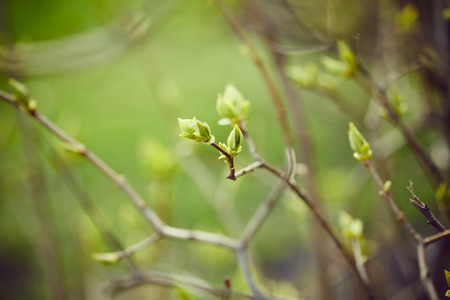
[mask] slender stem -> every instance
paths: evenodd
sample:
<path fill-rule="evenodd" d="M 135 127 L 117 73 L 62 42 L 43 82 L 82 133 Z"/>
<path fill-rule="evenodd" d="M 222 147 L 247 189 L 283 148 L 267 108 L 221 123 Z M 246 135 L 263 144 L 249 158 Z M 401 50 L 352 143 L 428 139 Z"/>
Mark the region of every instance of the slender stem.
<path fill-rule="evenodd" d="M 260 228 L 262 224 L 266 219 L 273 208 L 280 198 L 280 197 L 286 188 L 286 184 L 283 182 L 275 187 L 271 194 L 266 198 L 266 200 L 261 203 L 253 216 L 247 224 L 244 230 L 241 234 L 239 240 L 241 244 L 240 248 L 246 248 L 254 236 Z"/>
<path fill-rule="evenodd" d="M 128 247 L 125 249 L 126 250 L 114 252 L 118 255 L 119 259 L 123 258 L 128 257 L 149 246 L 152 245 L 159 240 L 161 236 L 158 234 L 152 234 L 151 236 L 133 245 Z"/>
<path fill-rule="evenodd" d="M 243 272 L 250 290 L 251 290 L 255 300 L 264 300 L 265 298 L 261 293 L 256 286 L 256 285 L 251 274 L 250 268 L 247 256 L 246 257 L 246 252 L 244 248 L 235 251 L 238 259 L 239 264 Z"/>
<path fill-rule="evenodd" d="M 368 160 L 363 162 L 364 165 L 368 170 L 375 182 L 377 186 L 381 196 L 385 199 L 396 216 L 398 221 L 400 221 L 408 232 L 417 243 L 418 243 L 423 239 L 417 231 L 416 231 L 405 217 L 403 212 L 399 209 L 394 200 L 390 192 L 384 190 L 384 184 L 378 174 L 374 169 L 370 162 Z"/>
<path fill-rule="evenodd" d="M 368 92 L 370 94 L 374 96 L 387 111 L 390 119 L 394 126 L 395 126 L 399 129 L 419 164 L 428 176 L 433 187 L 435 189 L 442 183 L 447 181 L 440 170 L 425 151 L 419 144 L 413 134 L 408 130 L 399 117 L 395 113 L 387 98 L 386 91 L 378 86 L 367 71 L 361 66 L 359 66 L 359 72 L 355 78 Z"/>
<path fill-rule="evenodd" d="M 439 300 L 436 290 L 431 279 L 431 275 L 428 267 L 426 261 L 425 253 L 425 249 L 426 245 L 422 242 L 420 242 L 417 247 L 417 254 L 420 272 L 420 275 L 421 281 L 430 299 L 431 300 Z"/>
<path fill-rule="evenodd" d="M 432 243 L 433 243 L 443 238 L 446 238 L 450 236 L 450 231 L 449 229 L 443 232 L 439 233 L 438 233 L 432 236 L 424 238 L 424 242 L 425 246 L 427 246 Z"/>
<path fill-rule="evenodd" d="M 222 0 L 214 0 L 223 14 L 230 26 L 233 30 L 242 43 L 246 46 L 249 52 L 250 57 L 255 65 L 259 70 L 262 76 L 272 98 L 273 103 L 276 110 L 278 119 L 281 126 L 281 129 L 285 144 L 288 148 L 292 148 L 292 140 L 290 135 L 290 131 L 285 108 L 283 102 L 274 82 L 261 58 L 259 57 L 246 36 L 245 32 L 240 24 L 231 14 L 228 9 L 225 5 Z"/>
<path fill-rule="evenodd" d="M 161 236 L 175 239 L 186 240 L 190 240 L 200 242 L 230 249 L 234 250 L 239 248 L 239 244 L 238 241 L 229 237 L 218 234 L 197 230 L 190 230 L 178 228 L 173 227 L 165 225 L 162 229 Z"/>
<path fill-rule="evenodd" d="M 419 210 L 419 212 L 423 214 L 427 220 L 427 223 L 434 227 L 437 231 L 442 232 L 446 230 L 445 226 L 438 220 L 430 210 L 428 206 L 419 199 L 415 194 L 413 188 L 413 184 L 410 180 L 410 184 L 408 188 L 414 199 L 410 199 L 411 204 Z"/>
<path fill-rule="evenodd" d="M 144 201 L 135 190 L 131 187 L 123 176 L 118 174 L 108 165 L 93 153 L 88 150 L 85 146 L 73 138 L 47 118 L 35 110 L 27 111 L 32 118 L 33 118 L 46 129 L 60 140 L 68 145 L 70 149 L 84 157 L 88 161 L 102 173 L 118 186 L 132 201 L 135 206 L 141 213 L 144 217 L 153 227 L 157 232 L 161 231 L 164 223 L 151 208 L 147 207 Z M 20 108 L 19 104 L 14 100 L 13 96 L 2 91 L 0 91 L 0 98 L 9 104 L 17 108 Z"/>
<path fill-rule="evenodd" d="M 221 152 L 227 159 L 227 160 L 229 167 L 230 170 L 228 176 L 227 174 L 227 178 L 232 180 L 236 180 L 235 171 L 234 161 L 233 157 L 231 157 L 229 153 L 228 153 L 224 150 L 218 145 L 216 143 L 212 143 L 211 146 L 212 146 Z"/>

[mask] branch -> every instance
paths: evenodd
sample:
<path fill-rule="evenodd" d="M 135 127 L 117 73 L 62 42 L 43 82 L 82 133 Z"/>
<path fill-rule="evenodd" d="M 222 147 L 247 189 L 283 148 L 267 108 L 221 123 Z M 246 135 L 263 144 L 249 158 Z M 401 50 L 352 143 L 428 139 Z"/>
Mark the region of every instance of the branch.
<path fill-rule="evenodd" d="M 283 102 L 274 82 L 269 73 L 261 58 L 259 57 L 246 36 L 244 31 L 242 27 L 238 21 L 236 21 L 222 1 L 223 0 L 214 0 L 217 5 L 232 29 L 240 40 L 248 49 L 250 58 L 259 70 L 262 76 L 272 98 L 273 103 L 276 110 L 278 119 L 281 126 L 281 129 L 285 144 L 287 148 L 292 148 L 292 139 L 291 139 L 289 126 Z"/>
<path fill-rule="evenodd" d="M 418 244 L 417 249 L 417 254 L 420 272 L 420 275 L 421 281 L 427 293 L 430 298 L 430 300 L 439 300 L 436 290 L 433 284 L 431 279 L 431 275 L 426 262 L 425 251 L 425 247 L 426 245 L 422 242 Z"/>
<path fill-rule="evenodd" d="M 264 300 L 266 299 L 261 293 L 256 286 L 254 282 L 251 274 L 248 260 L 246 256 L 246 253 L 244 248 L 237 250 L 236 253 L 238 260 L 240 266 L 243 272 L 248 285 L 254 296 L 254 298 L 252 299 L 259 300 Z"/>
<path fill-rule="evenodd" d="M 269 196 L 261 203 L 256 211 L 253 216 L 247 224 L 244 230 L 241 234 L 239 240 L 241 244 L 240 247 L 242 248 L 246 248 L 251 240 L 262 225 L 268 216 L 272 209 L 276 204 L 285 190 L 287 185 L 283 182 L 275 187 Z"/>
<path fill-rule="evenodd" d="M 235 173 L 234 161 L 233 157 L 231 157 L 229 153 L 228 153 L 215 143 L 211 143 L 211 147 L 212 146 L 221 152 L 227 159 L 230 171 L 228 175 L 227 174 L 227 178 L 232 180 L 236 180 Z"/>
<path fill-rule="evenodd" d="M 398 221 L 401 222 L 407 231 L 416 242 L 419 243 L 422 241 L 422 238 L 418 232 L 416 231 L 405 217 L 403 212 L 399 209 L 392 197 L 390 191 L 385 191 L 383 182 L 380 178 L 378 174 L 372 166 L 368 160 L 363 162 L 364 165 L 368 170 L 375 182 L 378 188 L 380 195 L 385 199 L 396 216 Z"/>
<path fill-rule="evenodd" d="M 430 210 L 428 206 L 421 201 L 415 194 L 413 188 L 413 184 L 410 180 L 410 184 L 408 188 L 414 199 L 410 199 L 411 204 L 419 210 L 419 212 L 423 214 L 427 220 L 427 223 L 434 227 L 437 231 L 442 232 L 444 232 L 446 229 L 439 221 Z"/>
<path fill-rule="evenodd" d="M 118 174 L 108 165 L 93 153 L 88 150 L 85 146 L 73 138 L 47 118 L 39 113 L 37 110 L 27 111 L 27 113 L 52 134 L 67 145 L 71 150 L 82 156 L 96 168 L 113 182 L 128 196 L 138 210 L 157 232 L 161 231 L 162 227 L 164 226 L 164 222 L 159 218 L 153 210 L 146 206 L 145 202 L 139 195 L 127 182 L 124 176 Z M 4 100 L 7 103 L 17 108 L 20 108 L 19 104 L 14 100 L 12 95 L 0 90 L 0 99 Z"/>
<path fill-rule="evenodd" d="M 419 144 L 413 134 L 408 130 L 399 117 L 395 113 L 388 100 L 386 92 L 383 86 L 377 85 L 374 80 L 363 66 L 359 65 L 357 70 L 361 71 L 357 73 L 356 81 L 360 83 L 368 92 L 371 95 L 387 110 L 389 118 L 393 124 L 395 126 L 400 130 L 404 138 L 419 164 L 428 176 L 433 187 L 433 188 L 437 188 L 441 183 L 446 182 L 445 178 L 442 174 L 439 169 L 426 152 Z"/>

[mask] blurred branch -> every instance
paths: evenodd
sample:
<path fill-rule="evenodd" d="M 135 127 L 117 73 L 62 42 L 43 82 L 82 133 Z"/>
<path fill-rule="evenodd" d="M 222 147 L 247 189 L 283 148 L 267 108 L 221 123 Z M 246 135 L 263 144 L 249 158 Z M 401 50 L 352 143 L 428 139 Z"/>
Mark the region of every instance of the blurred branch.
<path fill-rule="evenodd" d="M 243 272 L 248 285 L 250 289 L 251 290 L 255 300 L 264 300 L 266 299 L 261 293 L 256 286 L 252 277 L 249 264 L 248 259 L 246 255 L 246 250 L 247 249 L 243 248 L 236 251 L 236 256 L 237 254 L 239 264 Z"/>
<path fill-rule="evenodd" d="M 386 75 L 381 81 L 378 85 L 379 86 L 379 90 L 382 91 L 386 92 L 390 85 L 397 80 L 402 77 L 410 73 L 418 70 L 422 68 L 422 65 L 419 63 L 413 63 L 413 64 L 405 66 L 399 69 L 393 71 Z"/>
<path fill-rule="evenodd" d="M 426 245 L 422 242 L 420 242 L 417 247 L 417 254 L 420 272 L 420 276 L 422 283 L 426 290 L 428 295 L 430 298 L 430 300 L 439 300 L 436 290 L 432 282 L 431 275 L 428 267 L 426 261 L 425 253 L 425 249 Z"/>
<path fill-rule="evenodd" d="M 154 6 L 150 2 L 134 10 L 128 9 L 121 11 L 121 15 L 107 24 L 88 32 L 54 40 L 47 41 L 13 44 L 11 40 L 8 48 L 0 47 L 0 72 L 11 74 L 24 74 L 28 76 L 44 75 L 77 70 L 107 63 L 117 58 L 136 44 L 142 41 L 149 36 L 150 32 L 156 28 L 163 18 L 170 14 L 174 4 L 170 3 Z M 153 18 L 149 17 L 151 11 Z"/>
<path fill-rule="evenodd" d="M 259 70 L 262 76 L 272 98 L 275 109 L 276 109 L 279 123 L 281 125 L 281 129 L 285 144 L 287 148 L 292 148 L 292 140 L 290 133 L 289 125 L 284 104 L 274 82 L 269 73 L 264 63 L 255 50 L 249 41 L 242 27 L 238 21 L 234 18 L 225 5 L 222 0 L 214 0 L 223 14 L 230 26 L 242 43 L 247 47 L 250 57 L 253 62 Z"/>
<path fill-rule="evenodd" d="M 391 192 L 389 190 L 385 190 L 384 183 L 381 179 L 378 174 L 373 167 L 369 160 L 365 160 L 367 161 L 363 161 L 364 166 L 367 168 L 372 177 L 375 182 L 380 194 L 386 201 L 397 218 L 398 221 L 401 222 L 407 231 L 418 244 L 422 239 L 419 233 L 416 231 L 405 217 L 404 214 L 398 207 L 393 199 Z"/>
<path fill-rule="evenodd" d="M 114 280 L 107 285 L 106 290 L 107 294 L 114 298 L 122 293 L 139 286 L 146 285 L 158 285 L 172 287 L 176 287 L 204 293 L 219 297 L 227 297 L 230 299 L 246 299 L 257 300 L 258 298 L 254 296 L 229 290 L 224 291 L 223 289 L 217 288 L 202 280 L 190 277 L 182 276 L 174 276 L 174 275 L 161 272 L 152 271 L 150 272 L 146 272 L 137 276 L 127 276 Z M 294 298 L 271 296 L 270 299 L 275 300 L 294 300 Z M 300 298 L 295 298 L 295 300 L 303 300 Z"/>
<path fill-rule="evenodd" d="M 276 186 L 268 197 L 261 203 L 256 211 L 253 216 L 247 224 L 244 230 L 241 234 L 239 240 L 241 244 L 240 248 L 246 248 L 254 236 L 268 216 L 272 209 L 276 204 L 285 190 L 287 185 L 283 182 Z"/>
<path fill-rule="evenodd" d="M 88 150 L 84 145 L 77 141 L 43 115 L 42 115 L 36 110 L 31 110 L 27 113 L 41 125 L 56 137 L 67 145 L 73 152 L 77 153 L 83 157 L 114 183 L 128 196 L 138 210 L 157 232 L 161 232 L 164 225 L 163 221 L 151 209 L 147 207 L 144 201 L 134 189 L 129 185 L 124 177 L 118 174 L 108 165 L 93 153 Z M 13 96 L 6 93 L 0 90 L 0 98 L 9 104 L 17 108 L 20 108 L 19 104 L 14 100 Z"/>
<path fill-rule="evenodd" d="M 419 144 L 416 139 L 403 123 L 398 115 L 394 111 L 387 98 L 386 90 L 381 86 L 376 84 L 374 80 L 366 69 L 365 69 L 360 64 L 358 67 L 359 72 L 357 73 L 355 78 L 374 98 L 378 100 L 382 107 L 386 109 L 389 118 L 393 124 L 395 126 L 399 129 L 419 164 L 428 176 L 434 190 L 442 183 L 447 181 L 438 168 L 425 151 Z M 400 72 L 399 74 L 404 74 Z"/>
<path fill-rule="evenodd" d="M 48 157 L 56 169 L 60 172 L 62 177 L 69 189 L 77 199 L 84 211 L 89 217 L 101 234 L 114 251 L 125 250 L 122 244 L 111 230 L 109 230 L 105 220 L 95 206 L 92 200 L 87 193 L 81 186 L 81 185 L 71 173 L 61 157 L 57 153 L 54 149 L 50 147 L 52 151 L 52 157 Z M 130 256 L 127 260 L 133 270 L 138 272 L 138 269 L 134 261 Z"/>
<path fill-rule="evenodd" d="M 414 229 L 405 217 L 402 211 L 396 205 L 389 190 L 384 190 L 384 185 L 380 178 L 368 160 L 363 163 L 369 171 L 377 185 L 380 195 L 382 195 L 388 203 L 399 221 L 403 224 L 405 228 L 413 238 L 417 244 L 417 256 L 420 272 L 420 277 L 423 285 L 427 293 L 431 300 L 437 300 L 439 299 L 432 281 L 428 266 L 426 262 L 425 251 L 426 246 L 443 238 L 449 238 L 450 234 L 450 230 L 444 231 L 430 237 L 424 238 Z M 412 202 L 416 201 L 421 202 L 414 194 L 412 188 L 412 184 L 410 184 L 410 190 L 411 192 L 417 200 L 411 200 Z"/>

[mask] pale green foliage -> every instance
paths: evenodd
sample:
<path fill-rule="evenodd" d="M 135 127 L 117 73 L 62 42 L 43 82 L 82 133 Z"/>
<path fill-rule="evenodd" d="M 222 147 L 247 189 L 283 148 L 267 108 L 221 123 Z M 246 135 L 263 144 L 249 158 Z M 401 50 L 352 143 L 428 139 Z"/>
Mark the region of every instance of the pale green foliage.
<path fill-rule="evenodd" d="M 443 16 L 445 20 L 450 20 L 450 8 L 445 8 L 443 12 Z"/>
<path fill-rule="evenodd" d="M 151 176 L 155 176 L 159 178 L 166 178 L 171 175 L 176 168 L 177 164 L 176 156 L 161 142 L 155 139 L 145 142 L 140 146 L 139 153 L 140 151 L 141 160 L 140 160 L 146 173 Z"/>
<path fill-rule="evenodd" d="M 447 283 L 447 284 L 450 288 L 450 272 L 446 270 L 444 270 Z M 447 290 L 446 294 L 445 295 L 446 297 L 450 297 L 450 290 Z"/>
<path fill-rule="evenodd" d="M 219 146 L 230 155 L 231 158 L 233 158 L 242 151 L 242 147 L 243 135 L 240 129 L 236 124 L 227 139 L 227 144 L 219 143 Z M 220 160 L 227 160 L 227 158 L 224 154 L 219 157 Z"/>
<path fill-rule="evenodd" d="M 197 300 L 197 298 L 192 295 L 185 290 L 181 288 L 177 288 L 177 299 L 182 300 Z"/>
<path fill-rule="evenodd" d="M 390 192 L 392 185 L 392 181 L 388 180 L 384 183 L 383 190 L 386 193 Z"/>
<path fill-rule="evenodd" d="M 445 212 L 450 210 L 450 190 L 445 182 L 441 183 L 435 193 L 439 208 L 440 211 Z"/>
<path fill-rule="evenodd" d="M 370 145 L 364 137 L 352 122 L 350 122 L 349 125 L 349 129 L 348 134 L 350 146 L 353 151 L 353 156 L 359 161 L 365 161 L 370 159 L 373 153 L 370 147 Z"/>
<path fill-rule="evenodd" d="M 403 32 L 407 33 L 412 31 L 416 25 L 419 17 L 419 13 L 418 9 L 412 4 L 410 3 L 403 7 L 403 9 L 399 12 L 397 13 L 396 18 L 396 25 L 398 29 L 402 32 Z"/>
<path fill-rule="evenodd" d="M 247 118 L 250 106 L 250 102 L 246 100 L 236 87 L 234 85 L 228 84 L 225 88 L 223 95 L 219 94 L 216 104 L 216 108 L 218 113 L 222 118 L 219 122 L 220 125 L 233 125 L 238 124 L 243 121 Z"/>
<path fill-rule="evenodd" d="M 391 105 L 391 107 L 394 113 L 399 117 L 403 115 L 408 109 L 407 105 L 404 101 L 403 96 L 396 88 L 392 88 L 388 90 L 387 96 L 389 101 Z M 386 117 L 387 117 L 388 113 L 386 109 L 382 109 L 381 114 L 381 116 Z"/>
<path fill-rule="evenodd" d="M 214 143 L 215 139 L 213 135 L 211 135 L 210 127 L 207 123 L 199 121 L 194 117 L 193 119 L 182 119 L 178 118 L 179 124 L 180 129 L 182 133 L 179 136 L 195 140 L 195 141 L 210 144 Z"/>
<path fill-rule="evenodd" d="M 24 109 L 28 111 L 30 111 L 35 110 L 35 109 L 37 105 L 36 101 L 30 98 L 29 91 L 27 87 L 22 83 L 12 78 L 8 78 L 8 83 L 12 91 L 13 97 L 14 95 L 14 100 Z"/>
<path fill-rule="evenodd" d="M 338 52 L 339 56 L 339 60 L 326 56 L 322 57 L 322 62 L 326 69 L 332 73 L 339 76 L 346 78 L 352 77 L 355 73 L 357 69 L 357 62 L 356 57 L 352 51 L 348 44 L 341 40 L 338 40 L 337 43 Z"/>
<path fill-rule="evenodd" d="M 349 214 L 346 212 L 342 211 L 339 216 L 338 223 L 341 229 L 342 234 L 345 238 L 349 240 L 362 238 L 363 230 L 363 222 L 359 219 L 353 217 Z"/>
<path fill-rule="evenodd" d="M 299 66 L 292 67 L 287 70 L 289 77 L 292 79 L 301 86 L 306 87 L 312 87 L 316 85 L 317 83 L 318 69 L 316 64 L 310 62 L 303 67 L 297 67 Z"/>
<path fill-rule="evenodd" d="M 119 261 L 119 257 L 117 253 L 111 252 L 113 253 L 93 253 L 92 256 L 93 259 L 103 264 L 107 265 L 111 265 L 116 263 Z"/>

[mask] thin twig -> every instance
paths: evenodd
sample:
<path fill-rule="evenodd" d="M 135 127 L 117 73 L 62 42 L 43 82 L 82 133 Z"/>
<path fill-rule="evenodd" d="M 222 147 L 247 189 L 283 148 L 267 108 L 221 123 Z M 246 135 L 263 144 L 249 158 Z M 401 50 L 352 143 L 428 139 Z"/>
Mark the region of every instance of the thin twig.
<path fill-rule="evenodd" d="M 264 163 L 260 161 L 256 161 L 250 165 L 242 169 L 240 169 L 237 173 L 236 171 L 235 177 L 237 178 L 246 174 L 247 173 L 253 172 L 257 169 L 263 168 L 264 167 Z"/>
<path fill-rule="evenodd" d="M 147 247 L 154 244 L 154 243 L 158 241 L 161 236 L 157 234 L 152 234 L 151 236 L 133 245 L 128 247 L 122 251 L 119 251 L 115 252 L 117 255 L 119 259 L 125 258 L 130 256 Z"/>
<path fill-rule="evenodd" d="M 253 295 L 255 300 L 264 300 L 266 299 L 261 293 L 256 286 L 252 277 L 248 260 L 245 248 L 240 249 L 236 250 L 236 254 L 238 259 L 239 265 L 241 268 L 244 274 L 247 284 L 252 292 Z"/>
<path fill-rule="evenodd" d="M 414 71 L 420 70 L 419 69 L 423 66 L 419 63 L 413 63 L 413 64 L 405 66 L 399 69 L 397 69 L 387 74 L 381 81 L 378 86 L 379 86 L 380 91 L 386 91 L 391 84 L 400 78 Z"/>
<path fill-rule="evenodd" d="M 388 116 L 391 121 L 401 132 L 404 138 L 419 164 L 425 172 L 428 175 L 433 188 L 436 189 L 441 183 L 446 182 L 445 178 L 439 169 L 422 147 L 419 144 L 416 139 L 403 123 L 398 115 L 394 111 L 388 100 L 386 92 L 383 88 L 377 85 L 367 70 L 364 69 L 360 64 L 358 67 L 359 72 L 357 73 L 355 78 L 357 82 L 361 84 L 367 91 L 371 95 L 385 108 L 388 113 Z"/>
<path fill-rule="evenodd" d="M 420 242 L 417 246 L 417 254 L 420 272 L 420 275 L 421 281 L 427 293 L 430 298 L 430 300 L 439 300 L 436 290 L 431 279 L 431 275 L 426 262 L 425 251 L 425 249 L 426 245 L 422 242 Z"/>
<path fill-rule="evenodd" d="M 419 199 L 415 194 L 413 188 L 413 184 L 410 180 L 410 184 L 408 188 L 414 199 L 410 199 L 411 204 L 419 210 L 419 212 L 423 214 L 427 220 L 427 223 L 434 227 L 437 231 L 442 232 L 444 232 L 446 229 L 434 215 L 430 210 L 428 206 Z"/>
<path fill-rule="evenodd" d="M 397 220 L 401 222 L 413 239 L 418 243 L 423 239 L 417 231 L 416 231 L 405 217 L 403 212 L 399 209 L 394 200 L 390 192 L 384 190 L 384 184 L 380 177 L 371 164 L 369 160 L 363 162 L 364 165 L 368 170 L 375 182 L 379 191 L 380 195 L 386 200 L 390 207 L 393 212 L 397 218 Z"/>
<path fill-rule="evenodd" d="M 231 14 L 228 9 L 225 5 L 222 0 L 214 0 L 217 5 L 226 19 L 230 26 L 242 43 L 246 46 L 249 52 L 250 57 L 255 65 L 259 70 L 262 76 L 272 98 L 274 106 L 277 112 L 277 116 L 280 124 L 282 133 L 286 147 L 291 149 L 292 145 L 292 140 L 290 135 L 290 131 L 285 109 L 284 104 L 274 82 L 269 73 L 264 63 L 255 50 L 247 38 L 245 33 L 240 24 Z"/>
<path fill-rule="evenodd" d="M 218 246 L 234 250 L 239 248 L 239 244 L 237 240 L 231 238 L 223 235 L 197 230 L 190 230 L 172 227 L 167 225 L 165 225 L 160 233 L 162 237 L 166 237 L 174 239 L 186 240 L 190 240 Z"/>
<path fill-rule="evenodd" d="M 424 238 L 424 245 L 427 246 L 430 244 L 435 242 L 441 239 L 446 238 L 450 236 L 450 231 L 449 229 L 443 232 L 439 233 L 438 233 L 432 236 Z"/>
<path fill-rule="evenodd" d="M 236 180 L 235 173 L 234 161 L 233 157 L 231 157 L 229 153 L 228 153 L 218 145 L 215 143 L 211 143 L 211 147 L 212 146 L 221 152 L 227 159 L 227 160 L 229 167 L 230 170 L 228 176 L 227 174 L 227 178 L 232 180 Z"/>
<path fill-rule="evenodd" d="M 46 117 L 42 115 L 37 110 L 27 111 L 29 115 L 56 137 L 63 142 L 67 144 L 67 146 L 75 152 L 81 155 L 102 173 L 112 181 L 130 198 L 137 209 L 158 233 L 164 225 L 164 222 L 159 218 L 153 210 L 146 206 L 144 201 L 135 190 L 131 187 L 123 176 L 118 174 L 108 165 L 93 153 L 89 151 L 86 147 L 65 132 Z M 13 96 L 0 90 L 0 98 L 4 100 L 7 103 L 17 108 L 20 108 L 19 104 L 14 100 Z"/>
<path fill-rule="evenodd" d="M 246 248 L 256 233 L 261 227 L 263 222 L 264 222 L 271 211 L 282 195 L 286 188 L 286 183 L 282 181 L 282 183 L 276 186 L 266 200 L 261 203 L 256 211 L 253 216 L 247 224 L 244 230 L 241 234 L 239 240 L 241 244 L 240 248 Z"/>

